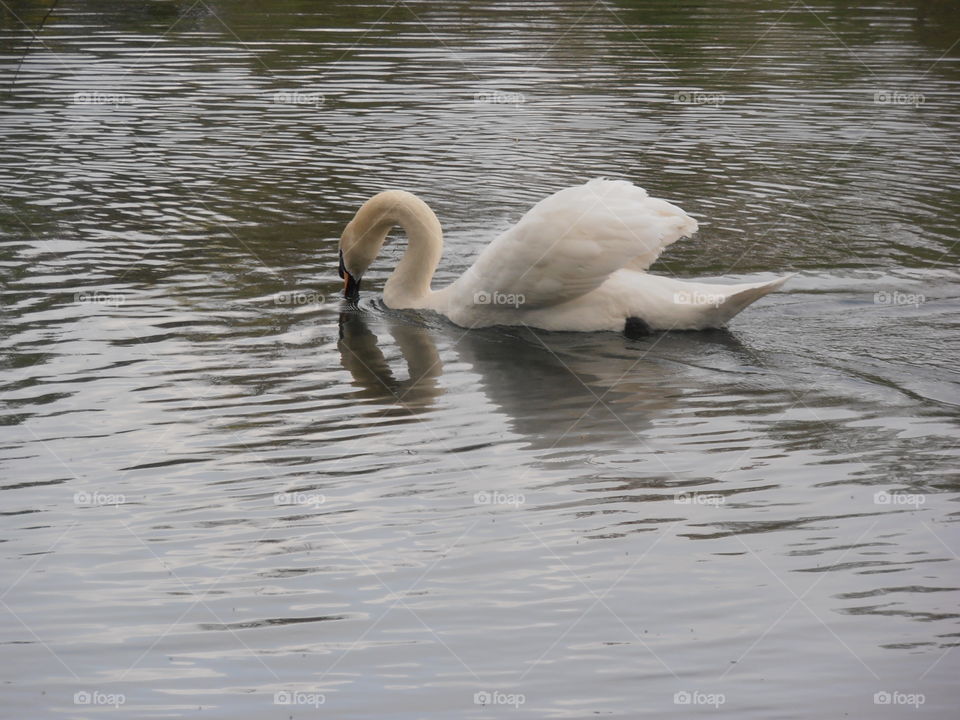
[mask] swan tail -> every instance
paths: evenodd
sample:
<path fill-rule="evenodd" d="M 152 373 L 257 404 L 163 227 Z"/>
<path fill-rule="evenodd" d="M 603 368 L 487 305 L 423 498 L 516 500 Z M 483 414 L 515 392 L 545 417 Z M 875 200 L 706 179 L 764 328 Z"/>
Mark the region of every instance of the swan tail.
<path fill-rule="evenodd" d="M 756 301 L 781 287 L 792 275 L 788 275 L 768 282 L 744 284 L 733 286 L 712 286 L 721 292 L 715 293 L 712 312 L 708 312 L 709 318 L 708 327 L 721 327 L 747 307 Z"/>

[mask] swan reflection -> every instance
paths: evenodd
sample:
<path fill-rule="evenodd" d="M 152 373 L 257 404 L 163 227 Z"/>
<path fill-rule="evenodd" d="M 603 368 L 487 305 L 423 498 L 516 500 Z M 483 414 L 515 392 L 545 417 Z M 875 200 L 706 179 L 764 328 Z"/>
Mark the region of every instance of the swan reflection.
<path fill-rule="evenodd" d="M 356 385 L 361 388 L 361 398 L 394 403 L 412 412 L 429 408 L 443 391 L 438 382 L 443 370 L 442 362 L 436 347 L 425 328 L 402 322 L 394 317 L 389 323 L 389 330 L 407 366 L 407 378 L 398 380 L 378 343 L 378 338 L 370 329 L 361 311 L 341 313 L 339 321 L 339 348 L 342 365 L 352 376 Z"/>
<path fill-rule="evenodd" d="M 697 362 L 716 357 L 718 349 L 740 355 L 743 347 L 727 332 L 663 335 L 635 342 L 615 333 L 552 333 L 526 328 L 494 328 L 466 331 L 410 313 L 388 312 L 381 315 L 354 308 L 341 314 L 339 348 L 343 367 L 350 373 L 363 398 L 416 414 L 431 409 L 446 390 L 443 380 L 444 365 L 468 365 L 483 397 L 507 418 L 508 429 L 522 436 L 532 447 L 544 449 L 582 447 L 587 437 L 591 446 L 622 442 L 625 435 L 635 434 L 639 442 L 655 420 L 671 412 L 697 379 Z M 390 361 L 381 347 L 398 351 L 400 358 Z M 380 340 L 370 326 L 391 336 L 392 342 Z M 478 419 L 490 409 L 477 407 Z M 670 359 L 683 356 L 683 363 Z"/>

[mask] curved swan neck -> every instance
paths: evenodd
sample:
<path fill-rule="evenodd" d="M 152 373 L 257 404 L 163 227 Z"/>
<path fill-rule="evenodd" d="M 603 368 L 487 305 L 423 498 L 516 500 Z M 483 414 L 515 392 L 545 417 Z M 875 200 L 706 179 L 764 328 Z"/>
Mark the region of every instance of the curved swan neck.
<path fill-rule="evenodd" d="M 353 246 L 346 251 L 349 256 L 348 266 L 362 273 L 375 258 L 392 228 L 398 224 L 405 230 L 408 239 L 406 252 L 384 287 L 384 300 L 388 307 L 397 308 L 418 307 L 431 291 L 431 279 L 442 254 L 442 230 L 439 221 L 427 204 L 413 194 L 404 191 L 393 190 L 379 193 L 364 204 L 349 225 L 355 238 Z"/>

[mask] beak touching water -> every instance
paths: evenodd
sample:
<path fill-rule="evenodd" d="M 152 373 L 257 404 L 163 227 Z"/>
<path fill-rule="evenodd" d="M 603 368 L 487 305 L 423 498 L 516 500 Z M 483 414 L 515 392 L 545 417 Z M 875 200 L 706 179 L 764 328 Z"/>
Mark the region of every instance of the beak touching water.
<path fill-rule="evenodd" d="M 343 259 L 343 252 L 341 249 L 339 260 L 339 267 L 338 271 L 340 276 L 344 281 L 343 292 L 344 290 L 344 298 L 355 303 L 359 299 L 360 279 L 356 279 L 346 270 Z"/>

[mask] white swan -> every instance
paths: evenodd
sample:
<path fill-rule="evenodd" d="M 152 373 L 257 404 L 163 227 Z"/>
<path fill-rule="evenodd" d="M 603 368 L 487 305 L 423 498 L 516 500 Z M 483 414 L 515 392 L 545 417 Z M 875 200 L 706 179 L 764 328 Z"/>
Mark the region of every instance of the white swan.
<path fill-rule="evenodd" d="M 521 220 L 490 243 L 462 276 L 444 289 L 431 290 L 431 280 L 442 253 L 442 229 L 436 216 L 423 201 L 406 191 L 383 191 L 363 204 L 340 238 L 340 271 L 347 299 L 357 300 L 362 275 L 377 256 L 391 228 L 400 224 L 408 236 L 407 250 L 383 289 L 383 299 L 390 309 L 432 309 L 465 328 L 499 325 L 524 325 L 547 330 L 580 331 L 621 331 L 634 336 L 656 330 L 716 328 L 753 302 L 781 286 L 790 276 L 767 282 L 727 285 L 682 281 L 645 272 L 668 244 L 697 231 L 697 222 L 679 208 L 663 200 L 653 198 L 630 182 L 598 179 L 557 192 L 536 204 Z"/>

